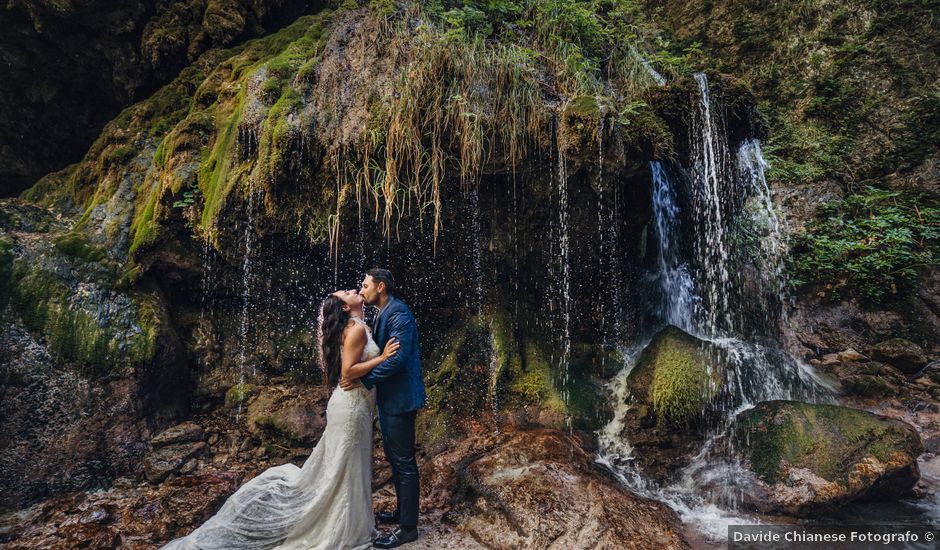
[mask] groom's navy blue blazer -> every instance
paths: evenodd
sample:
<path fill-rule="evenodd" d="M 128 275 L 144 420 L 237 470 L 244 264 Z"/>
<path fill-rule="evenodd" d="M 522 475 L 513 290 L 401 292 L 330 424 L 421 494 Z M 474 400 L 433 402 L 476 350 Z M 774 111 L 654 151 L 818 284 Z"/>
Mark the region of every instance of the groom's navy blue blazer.
<path fill-rule="evenodd" d="M 426 404 L 426 398 L 420 359 L 420 349 L 416 322 L 412 313 L 405 303 L 393 296 L 389 296 L 389 300 L 375 322 L 373 329 L 373 338 L 381 350 L 393 336 L 399 340 L 400 347 L 394 356 L 378 365 L 368 374 L 360 380 L 368 388 L 377 387 L 376 400 L 380 415 L 397 415 L 417 410 Z"/>

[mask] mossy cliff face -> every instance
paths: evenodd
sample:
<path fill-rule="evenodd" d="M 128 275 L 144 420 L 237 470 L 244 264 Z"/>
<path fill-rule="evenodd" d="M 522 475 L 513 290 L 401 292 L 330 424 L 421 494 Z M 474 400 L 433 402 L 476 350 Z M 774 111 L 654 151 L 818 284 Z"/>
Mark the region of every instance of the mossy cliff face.
<path fill-rule="evenodd" d="M 0 87 L 0 136 L 0 196 L 16 195 L 47 173 L 78 160 L 106 123 L 127 105 L 151 94 L 156 87 L 169 81 L 207 49 L 227 46 L 272 31 L 303 12 L 305 1 L 245 2 L 226 0 L 194 0 L 183 2 L 160 2 L 145 0 L 118 3 L 95 0 L 87 2 L 14 0 L 0 9 L 0 26 L 6 31 L 0 54 L 6 61 L 6 77 Z"/>
<path fill-rule="evenodd" d="M 5 488 L 0 507 L 15 507 L 59 492 L 108 483 L 115 476 L 138 469 L 148 430 L 188 410 L 187 388 L 177 385 L 186 368 L 181 346 L 169 319 L 162 296 L 155 288 L 120 289 L 117 284 L 116 263 L 78 233 L 67 231 L 71 222 L 35 206 L 11 198 L 0 201 L 0 319 L 0 389 L 4 396 L 0 410 L 4 420 L 0 433 L 5 444 L 0 457 L 0 482 Z"/>
<path fill-rule="evenodd" d="M 364 267 L 381 263 L 406 276 L 405 296 L 427 324 L 431 350 L 442 336 L 474 316 L 442 313 L 453 306 L 508 308 L 503 297 L 522 284 L 532 290 L 513 295 L 513 325 L 531 322 L 538 345 L 520 344 L 518 356 L 530 355 L 533 367 L 518 381 L 519 393 L 556 405 L 560 394 L 588 403 L 593 393 L 557 389 L 563 343 L 558 312 L 566 308 L 567 338 L 594 346 L 603 313 L 588 284 L 600 264 L 631 282 L 643 260 L 642 235 L 648 216 L 648 159 L 673 152 L 671 124 L 681 124 L 678 89 L 662 92 L 640 58 L 632 57 L 631 71 L 607 80 L 599 66 L 559 64 L 560 45 L 550 40 L 536 42 L 546 56 L 531 55 L 522 36 L 498 45 L 447 27 L 439 15 L 412 4 L 391 18 L 369 9 L 344 9 L 305 16 L 278 32 L 231 49 L 208 51 L 149 99 L 126 109 L 101 135 L 81 163 L 69 170 L 57 195 L 40 196 L 53 187 L 49 179 L 26 195 L 47 204 L 72 201 L 83 209 L 76 231 L 117 261 L 123 283 L 159 285 L 193 354 L 209 367 L 196 373 L 207 399 L 219 401 L 241 370 L 316 379 L 312 333 L 318 300 L 336 283 L 355 286 Z M 626 295 L 609 314 L 624 318 L 626 332 L 637 330 L 634 297 Z M 569 242 L 578 242 L 563 259 L 551 246 L 524 247 L 519 243 L 562 239 L 562 231 Z M 604 244 L 597 235 L 598 209 L 615 224 Z M 255 326 L 287 326 L 282 338 L 260 338 Z M 558 288 L 562 270 L 568 270 L 567 296 Z M 677 118 L 668 123 L 660 114 L 660 104 Z M 590 416 L 595 405 L 577 406 Z"/>
<path fill-rule="evenodd" d="M 386 13 L 381 6 L 348 6 L 301 17 L 278 32 L 225 49 L 209 49 L 150 97 L 125 109 L 107 126 L 80 163 L 40 180 L 23 198 L 77 216 L 46 236 L 16 243 L 37 255 L 43 241 L 70 264 L 107 274 L 112 298 L 134 307 L 154 296 L 153 318 L 180 338 L 179 355 L 164 364 L 176 373 L 181 398 L 200 411 L 253 402 L 266 386 L 319 381 L 315 330 L 320 300 L 336 287 L 355 288 L 364 269 L 381 264 L 397 273 L 399 292 L 419 319 L 431 403 L 425 420 L 425 441 L 439 442 L 477 421 L 511 421 L 591 429 L 606 418 L 599 378 L 610 375 L 609 350 L 640 333 L 640 295 L 631 292 L 652 256 L 647 246 L 652 159 L 684 154 L 677 145 L 695 89 L 686 78 L 663 90 L 634 47 L 649 37 L 658 56 L 663 46 L 642 11 L 578 11 L 586 26 L 573 30 L 549 3 L 535 1 L 525 9 L 559 25 L 520 26 L 500 41 L 469 31 L 470 21 L 431 6 L 408 3 Z M 114 367 L 111 333 L 91 331 L 78 345 L 63 345 L 83 363 Z M 747 91 L 729 79 L 715 77 L 722 96 L 739 98 L 729 104 L 736 140 L 753 130 Z M 52 342 L 69 324 L 18 305 L 17 315 L 32 319 L 33 338 Z M 114 369 L 114 376 L 124 376 L 159 362 L 160 331 L 138 366 Z M 598 280 L 615 281 L 622 292 L 616 301 L 599 298 Z M 63 304 L 56 287 L 37 282 L 45 304 Z M 656 402 L 678 418 L 690 411 L 666 397 Z M 488 11 L 484 19 L 499 27 L 501 19 Z M 637 23 L 632 30 L 614 28 L 625 20 Z"/>
<path fill-rule="evenodd" d="M 898 497 L 910 490 L 919 477 L 916 459 L 925 448 L 913 426 L 860 410 L 832 405 L 818 405 L 789 401 L 771 401 L 761 403 L 737 416 L 733 436 L 736 444 L 746 459 L 746 465 L 758 478 L 744 488 L 745 503 L 764 512 L 781 512 L 793 515 L 809 515 L 864 496 L 875 498 Z"/>

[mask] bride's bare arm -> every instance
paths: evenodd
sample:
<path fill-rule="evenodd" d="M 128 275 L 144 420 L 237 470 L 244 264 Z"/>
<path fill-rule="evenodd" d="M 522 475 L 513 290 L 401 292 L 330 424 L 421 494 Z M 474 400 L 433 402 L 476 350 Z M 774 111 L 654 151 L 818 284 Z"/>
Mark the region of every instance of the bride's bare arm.
<path fill-rule="evenodd" d="M 347 369 L 345 359 L 343 367 L 342 378 L 351 381 L 357 380 L 367 374 L 374 368 L 389 358 L 395 355 L 400 345 L 395 338 L 391 338 L 386 344 L 385 348 L 382 353 L 372 359 L 352 365 Z M 359 354 L 357 357 L 361 357 L 362 349 Z M 359 327 L 364 332 L 365 328 Z"/>

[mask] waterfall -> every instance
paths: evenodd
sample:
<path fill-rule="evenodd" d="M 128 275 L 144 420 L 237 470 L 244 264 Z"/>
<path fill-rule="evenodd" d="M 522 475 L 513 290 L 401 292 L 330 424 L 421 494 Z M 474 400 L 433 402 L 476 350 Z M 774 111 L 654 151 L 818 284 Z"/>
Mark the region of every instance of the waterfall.
<path fill-rule="evenodd" d="M 483 304 L 483 285 L 482 248 L 482 236 L 481 215 L 479 201 L 479 189 L 477 184 L 471 185 L 470 195 L 471 225 L 473 248 L 471 256 L 473 264 L 473 273 L 475 289 L 475 293 L 473 297 L 474 302 L 472 305 L 478 316 L 482 314 Z"/>
<path fill-rule="evenodd" d="M 636 451 L 623 433 L 632 404 L 627 381 L 631 370 L 651 338 L 651 334 L 621 355 L 625 368 L 609 382 L 614 418 L 598 432 L 600 451 L 596 459 L 633 490 L 670 505 L 684 521 L 693 523 L 710 538 L 723 539 L 729 524 L 751 522 L 737 512 L 736 480 L 742 479 L 740 465 L 718 451 L 717 442 L 733 422 L 737 413 L 768 399 L 796 399 L 814 402 L 829 397 L 810 369 L 787 354 L 772 338 L 749 342 L 746 324 L 759 322 L 749 312 L 760 308 L 767 335 L 776 336 L 774 321 L 778 320 L 784 293 L 782 262 L 784 254 L 783 225 L 774 208 L 771 193 L 764 176 L 766 167 L 757 139 L 743 140 L 733 157 L 729 152 L 721 105 L 712 99 L 705 74 L 694 75 L 698 86 L 689 133 L 689 156 L 686 167 L 680 163 L 650 162 L 652 185 L 652 228 L 659 250 L 654 272 L 649 278 L 659 299 L 653 310 L 655 328 L 669 323 L 711 343 L 726 356 L 727 368 L 724 383 L 728 396 L 719 405 L 724 418 L 706 434 L 701 451 L 664 484 L 647 478 L 634 464 Z M 736 230 L 760 237 L 756 252 L 737 250 Z M 759 273 L 758 291 L 744 284 L 748 265 Z"/>
<path fill-rule="evenodd" d="M 697 268 L 700 273 L 698 290 L 702 299 L 697 304 L 697 316 L 701 318 L 703 334 L 716 335 L 722 332 L 733 333 L 734 328 L 729 305 L 731 291 L 728 264 L 729 257 L 725 221 L 723 215 L 723 199 L 728 190 L 723 184 L 728 181 L 727 149 L 723 128 L 719 117 L 713 116 L 712 102 L 706 76 L 700 72 L 694 75 L 700 93 L 694 109 L 693 130 L 690 137 L 693 218 L 696 225 L 693 229 L 695 253 L 698 263 Z"/>
<path fill-rule="evenodd" d="M 249 178 L 247 216 L 244 233 L 244 254 L 242 268 L 242 287 L 241 300 L 242 304 L 240 316 L 239 335 L 239 358 L 238 362 L 239 374 L 239 384 L 244 384 L 247 359 L 248 335 L 251 310 L 252 268 L 252 248 L 254 232 L 254 220 L 256 196 L 256 192 L 251 178 Z M 240 403 L 236 413 L 236 419 L 240 415 L 241 409 Z M 255 365 L 252 365 L 252 375 L 255 375 Z"/>
<path fill-rule="evenodd" d="M 655 232 L 659 247 L 658 277 L 659 289 L 662 293 L 660 300 L 660 317 L 665 323 L 675 325 L 690 333 L 698 332 L 692 323 L 695 300 L 693 286 L 688 264 L 682 257 L 679 240 L 679 230 L 680 224 L 675 185 L 662 164 L 656 160 L 650 163 L 653 183 L 652 202 L 652 210 Z"/>
<path fill-rule="evenodd" d="M 568 190 L 566 158 L 559 147 L 558 154 L 558 169 L 557 186 L 558 200 L 558 223 L 559 233 L 558 238 L 561 279 L 560 289 L 561 293 L 562 336 L 561 375 L 561 396 L 567 408 L 569 404 L 569 364 L 571 347 L 570 324 L 570 271 L 569 248 L 568 199 Z M 570 424 L 571 418 L 569 413 L 566 417 L 566 423 Z"/>

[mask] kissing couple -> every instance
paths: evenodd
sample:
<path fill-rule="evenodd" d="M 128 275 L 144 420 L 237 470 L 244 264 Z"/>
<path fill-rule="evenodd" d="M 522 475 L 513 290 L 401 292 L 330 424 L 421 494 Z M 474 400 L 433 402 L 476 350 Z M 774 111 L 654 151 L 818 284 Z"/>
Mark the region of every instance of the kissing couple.
<path fill-rule="evenodd" d="M 408 306 L 392 294 L 395 285 L 391 271 L 373 268 L 366 273 L 358 292 L 353 290 L 337 291 L 326 297 L 321 306 L 319 324 L 320 363 L 325 384 L 333 390 L 327 406 L 327 423 L 324 433 L 301 468 L 289 463 L 268 469 L 239 488 L 211 518 L 187 536 L 169 542 L 163 550 L 232 550 L 239 549 L 328 550 L 396 547 L 417 539 L 419 480 L 415 452 L 415 414 L 426 402 L 416 321 Z M 393 512 L 380 512 L 373 517 L 371 498 L 373 411 L 377 403 L 385 456 L 391 464 L 398 508 Z M 363 304 L 379 308 L 371 331 L 363 319 Z M 399 526 L 376 539 L 375 521 Z"/>

